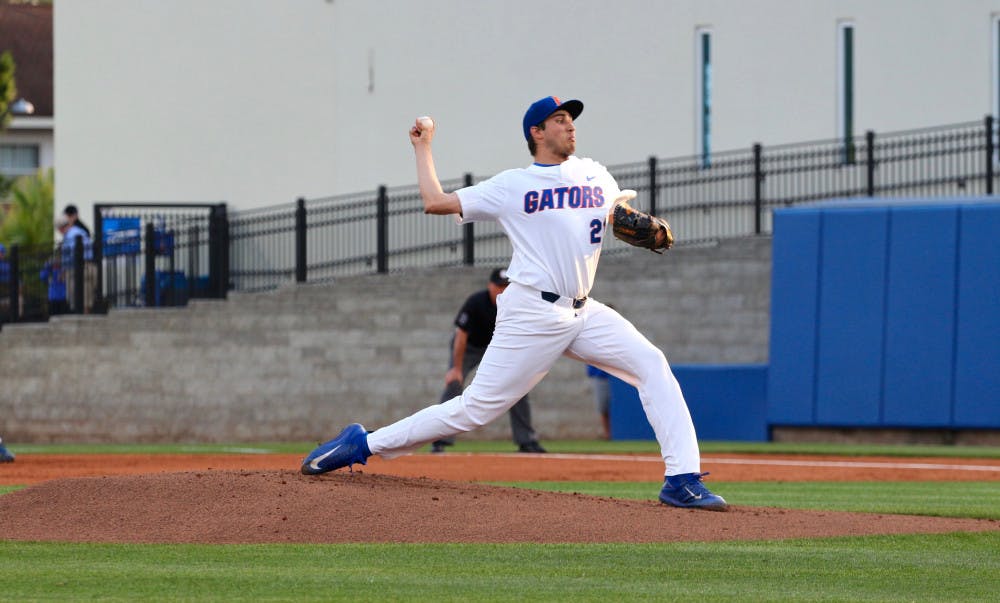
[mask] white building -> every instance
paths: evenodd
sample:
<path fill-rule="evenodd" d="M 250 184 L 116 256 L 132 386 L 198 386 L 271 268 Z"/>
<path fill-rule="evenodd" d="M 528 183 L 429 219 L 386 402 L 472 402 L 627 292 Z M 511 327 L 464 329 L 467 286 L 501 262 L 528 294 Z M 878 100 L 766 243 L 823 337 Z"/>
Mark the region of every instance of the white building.
<path fill-rule="evenodd" d="M 745 148 L 757 142 L 769 145 L 974 121 L 998 111 L 1000 0 L 639 0 L 552 2 L 543 1 L 267 0 L 93 0 L 55 3 L 56 207 L 76 202 L 86 218 L 94 201 L 227 201 L 234 210 L 416 182 L 407 130 L 417 115 L 432 114 L 439 125 L 435 148 L 439 176 L 446 179 L 470 172 L 483 176 L 530 162 L 519 124 L 527 104 L 547 94 L 584 100 L 577 152 L 611 164 Z"/>

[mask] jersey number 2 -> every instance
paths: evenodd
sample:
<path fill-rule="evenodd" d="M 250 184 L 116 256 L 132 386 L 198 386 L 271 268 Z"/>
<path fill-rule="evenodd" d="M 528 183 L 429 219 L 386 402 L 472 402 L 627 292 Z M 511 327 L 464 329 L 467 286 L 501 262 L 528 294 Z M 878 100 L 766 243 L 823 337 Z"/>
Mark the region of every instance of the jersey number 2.
<path fill-rule="evenodd" d="M 601 243 L 602 238 L 601 233 L 604 225 L 603 221 L 598 219 L 594 219 L 590 224 L 591 229 L 590 232 L 590 237 L 591 243 L 596 244 Z"/>

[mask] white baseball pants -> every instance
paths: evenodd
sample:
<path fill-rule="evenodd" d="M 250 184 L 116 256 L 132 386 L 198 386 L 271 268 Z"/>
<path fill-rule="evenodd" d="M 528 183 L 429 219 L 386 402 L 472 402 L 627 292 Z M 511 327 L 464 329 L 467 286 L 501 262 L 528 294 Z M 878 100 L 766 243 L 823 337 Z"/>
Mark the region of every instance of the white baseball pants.
<path fill-rule="evenodd" d="M 591 298 L 581 309 L 573 309 L 571 299 L 561 297 L 554 303 L 545 301 L 538 290 L 512 282 L 497 299 L 498 317 L 494 335 L 472 382 L 462 394 L 442 404 L 435 404 L 368 435 L 368 445 L 372 453 L 391 458 L 409 453 L 427 443 L 478 428 L 498 418 L 542 380 L 560 355 L 565 355 L 598 367 L 636 387 L 645 412 L 660 445 L 667 475 L 700 472 L 700 456 L 694 427 L 683 395 L 663 353 L 616 311 Z"/>

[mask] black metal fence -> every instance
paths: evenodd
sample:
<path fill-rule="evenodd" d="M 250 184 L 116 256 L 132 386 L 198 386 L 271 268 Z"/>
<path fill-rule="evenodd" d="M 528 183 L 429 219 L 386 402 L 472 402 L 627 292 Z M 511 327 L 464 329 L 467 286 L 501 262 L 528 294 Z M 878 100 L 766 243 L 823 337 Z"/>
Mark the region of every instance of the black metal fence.
<path fill-rule="evenodd" d="M 46 321 L 50 316 L 77 312 L 81 313 L 93 306 L 93 294 L 95 283 L 91 246 L 84 244 L 82 239 L 76 239 L 72 245 L 31 247 L 12 246 L 0 261 L 0 328 L 4 323 Z"/>
<path fill-rule="evenodd" d="M 771 233 L 773 208 L 833 198 L 855 197 L 991 195 L 996 184 L 995 123 L 990 116 L 985 121 L 879 135 L 871 131 L 848 142 L 832 140 L 767 147 L 757 144 L 746 150 L 714 154 L 709 168 L 704 166 L 700 156 L 660 160 L 652 156 L 646 163 L 609 167 L 623 188 L 635 188 L 646 201 L 645 208 L 670 220 L 679 244 L 704 243 L 726 238 Z"/>
<path fill-rule="evenodd" d="M 224 204 L 96 204 L 95 233 L 93 259 L 88 251 L 73 279 L 95 273 L 93 312 L 117 306 L 179 305 L 194 297 L 225 297 L 228 291 L 261 291 L 292 282 L 325 282 L 344 276 L 405 271 L 416 268 L 506 264 L 513 250 L 497 223 L 455 225 L 452 217 L 426 216 L 417 186 L 382 188 L 370 191 L 297 202 L 229 214 Z M 678 245 L 703 244 L 728 238 L 771 233 L 773 208 L 838 197 L 992 195 L 996 184 L 996 129 L 992 115 L 983 121 L 885 134 L 870 132 L 850 140 L 829 140 L 767 147 L 757 144 L 748 149 L 714 154 L 707 166 L 700 155 L 608 166 L 621 187 L 638 190 L 637 207 L 670 220 Z M 17 267 L 8 283 L 0 282 L 0 321 L 25 320 L 48 316 L 47 301 L 35 307 L 25 299 L 42 299 L 36 274 L 54 254 L 47 249 L 38 257 L 12 249 Z M 448 192 L 478 181 L 468 173 L 462 178 L 441 182 Z M 626 252 L 628 246 L 608 236 L 604 254 Z M 70 301 L 71 312 L 92 311 L 88 303 Z"/>
<path fill-rule="evenodd" d="M 700 155 L 609 166 L 620 186 L 639 191 L 637 206 L 670 220 L 679 245 L 708 243 L 727 238 L 771 233 L 773 208 L 837 197 L 991 195 L 996 182 L 993 117 L 986 117 L 984 121 L 878 135 L 870 131 L 849 141 L 831 140 L 767 147 L 757 144 L 748 149 L 715 154 L 707 167 Z M 496 223 L 470 224 L 457 229 L 451 218 L 426 216 L 416 185 L 313 200 L 300 199 L 294 204 L 234 214 L 230 220 L 233 255 L 231 289 L 245 291 L 271 288 L 287 282 L 318 282 L 349 275 L 403 271 L 414 268 L 504 264 L 509 260 L 512 248 Z M 441 182 L 445 190 L 453 190 L 478 181 L 469 173 L 464 178 Z M 609 237 L 604 245 L 604 254 L 624 253 L 629 246 Z"/>
<path fill-rule="evenodd" d="M 95 311 L 118 306 L 168 306 L 185 305 L 190 298 L 224 298 L 228 289 L 228 228 L 226 204 L 220 203 L 129 203 L 107 204 L 95 204 L 95 233 L 103 233 L 93 239 L 96 280 Z"/>
<path fill-rule="evenodd" d="M 388 188 L 384 186 L 372 191 L 310 200 L 298 199 L 296 203 L 235 213 L 229 217 L 230 259 L 230 289 L 238 291 L 256 291 L 269 289 L 291 282 L 324 282 L 343 276 L 404 271 L 412 268 L 505 263 L 513 250 L 499 226 L 492 224 L 469 224 L 459 228 L 451 217 L 427 217 L 417 186 Z M 470 174 L 463 178 L 443 181 L 442 187 L 449 192 L 476 182 Z"/>
<path fill-rule="evenodd" d="M 104 233 L 99 237 L 73 239 L 72 243 L 34 248 L 11 246 L 8 257 L 0 259 L 0 323 L 43 321 L 54 315 L 68 313 L 104 313 L 108 307 L 185 305 L 190 298 L 224 298 L 228 290 L 228 229 L 225 204 L 95 204 L 94 233 Z"/>

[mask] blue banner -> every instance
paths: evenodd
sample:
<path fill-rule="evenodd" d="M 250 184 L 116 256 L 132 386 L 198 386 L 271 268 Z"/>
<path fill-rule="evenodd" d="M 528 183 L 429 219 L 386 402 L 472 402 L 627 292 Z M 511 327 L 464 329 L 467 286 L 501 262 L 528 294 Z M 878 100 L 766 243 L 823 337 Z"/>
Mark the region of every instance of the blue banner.
<path fill-rule="evenodd" d="M 102 236 L 103 254 L 106 257 L 129 254 L 138 254 L 141 249 L 141 237 L 140 218 L 136 217 L 128 218 L 103 218 Z"/>

